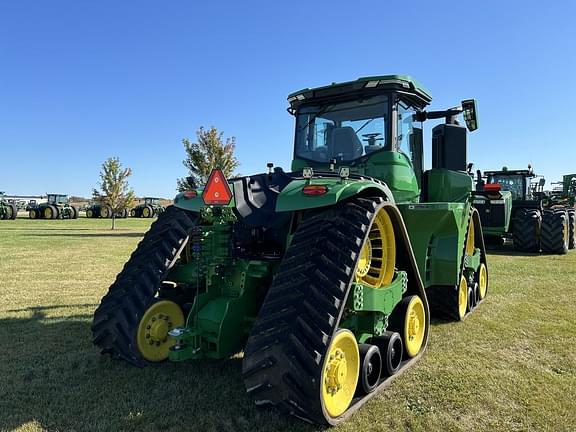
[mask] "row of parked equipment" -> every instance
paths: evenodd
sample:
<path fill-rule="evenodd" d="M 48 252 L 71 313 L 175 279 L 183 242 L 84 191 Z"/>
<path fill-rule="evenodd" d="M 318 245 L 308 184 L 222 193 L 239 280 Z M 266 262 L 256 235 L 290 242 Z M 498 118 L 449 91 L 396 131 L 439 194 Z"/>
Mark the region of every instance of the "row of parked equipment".
<path fill-rule="evenodd" d="M 71 203 L 68 195 L 58 194 L 48 194 L 45 202 L 39 203 L 35 200 L 31 200 L 24 209 L 27 212 L 30 219 L 77 219 L 81 209 Z M 126 209 L 116 213 L 116 218 L 127 218 L 128 216 L 142 218 L 152 218 L 157 216 L 164 212 L 165 208 L 160 202 L 160 198 L 149 197 L 145 197 L 143 203 L 137 205 L 130 210 Z M 112 218 L 113 214 L 112 207 L 106 204 L 94 203 L 90 203 L 84 210 L 87 218 Z M 0 191 L 0 220 L 5 219 L 16 219 L 18 211 L 18 205 L 11 200 L 6 199 L 4 193 Z"/>

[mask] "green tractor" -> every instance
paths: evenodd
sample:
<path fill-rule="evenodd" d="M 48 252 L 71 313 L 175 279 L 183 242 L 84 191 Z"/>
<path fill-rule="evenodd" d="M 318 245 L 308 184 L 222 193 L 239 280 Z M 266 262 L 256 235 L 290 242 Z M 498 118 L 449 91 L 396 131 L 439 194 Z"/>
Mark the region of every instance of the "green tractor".
<path fill-rule="evenodd" d="M 99 202 L 94 202 L 89 204 L 86 208 L 85 213 L 87 218 L 112 218 L 113 210 L 111 206 L 107 204 L 97 203 Z M 124 208 L 124 210 L 117 212 L 115 218 L 128 218 L 128 210 Z"/>
<path fill-rule="evenodd" d="M 18 210 L 16 204 L 13 202 L 11 202 L 5 198 L 5 193 L 0 191 L 0 220 L 15 220 L 17 216 Z"/>
<path fill-rule="evenodd" d="M 574 219 L 573 212 L 561 205 L 554 204 L 544 191 L 545 179 L 536 175 L 530 165 L 524 170 L 510 170 L 505 167 L 498 171 L 485 171 L 483 177 L 478 170 L 474 204 L 479 212 L 484 230 L 484 235 L 487 243 L 501 245 L 506 238 L 512 239 L 515 250 L 522 252 L 539 252 L 559 254 L 565 254 L 574 242 L 574 228 L 570 229 L 570 225 L 574 226 Z"/>
<path fill-rule="evenodd" d="M 155 221 L 97 308 L 92 324 L 93 340 L 102 352 L 140 366 L 165 360 L 224 359 L 243 351 L 243 377 L 247 390 L 258 405 L 274 405 L 284 412 L 315 423 L 337 425 L 387 385 L 393 377 L 416 362 L 427 345 L 431 313 L 462 321 L 487 296 L 488 274 L 480 218 L 472 203 L 473 178 L 466 171 L 467 130 L 455 118 L 463 113 L 469 131 L 477 128 L 475 101 L 467 100 L 460 106 L 442 111 L 424 111 L 431 100 L 430 94 L 410 77 L 393 75 L 365 78 L 319 88 L 302 90 L 289 96 L 289 112 L 297 118 L 292 173 L 268 163 L 268 173 L 225 180 L 221 170 L 214 170 L 203 190 L 190 190 L 177 195 L 173 204 Z M 424 171 L 422 122 L 428 119 L 446 119 L 433 129 L 433 169 Z"/>
<path fill-rule="evenodd" d="M 70 204 L 68 196 L 60 194 L 47 194 L 47 201 L 29 207 L 29 219 L 78 219 L 78 211 L 76 207 Z"/>
<path fill-rule="evenodd" d="M 136 206 L 130 210 L 130 217 L 146 218 L 150 218 L 161 215 L 166 209 L 160 202 L 160 198 L 149 197 L 145 197 L 143 203 Z"/>

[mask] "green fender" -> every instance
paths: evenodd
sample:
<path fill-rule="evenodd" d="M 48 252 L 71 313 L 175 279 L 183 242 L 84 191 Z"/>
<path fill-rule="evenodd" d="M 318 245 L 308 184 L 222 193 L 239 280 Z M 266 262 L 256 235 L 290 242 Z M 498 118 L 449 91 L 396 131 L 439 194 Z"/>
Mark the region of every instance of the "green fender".
<path fill-rule="evenodd" d="M 319 177 L 319 178 L 295 180 L 288 184 L 281 192 L 277 200 L 276 207 L 276 211 L 281 212 L 292 211 L 332 206 L 341 201 L 351 197 L 369 192 L 373 196 L 381 196 L 386 197 L 388 201 L 394 203 L 393 195 L 390 190 L 384 183 L 375 181 L 368 179 L 347 179 L 325 178 Z M 316 185 L 322 185 L 327 186 L 328 192 L 323 195 L 304 195 L 302 190 L 307 184 Z"/>
<path fill-rule="evenodd" d="M 280 193 L 277 199 L 276 208 L 276 212 L 283 212 L 331 206 L 343 200 L 359 194 L 369 192 L 373 196 L 382 196 L 386 197 L 388 201 L 394 203 L 393 195 L 389 188 L 384 183 L 366 179 L 348 179 L 316 177 L 310 180 L 302 179 L 292 180 Z M 196 198 L 186 198 L 184 193 L 179 193 L 174 200 L 174 205 L 179 208 L 194 212 L 200 212 L 202 208 L 206 207 L 202 199 L 202 195 L 203 189 L 198 189 Z M 327 186 L 328 192 L 323 195 L 308 196 L 303 194 L 302 190 L 307 184 Z M 226 207 L 235 207 L 234 197 Z M 230 181 L 230 189 L 234 190 Z"/>

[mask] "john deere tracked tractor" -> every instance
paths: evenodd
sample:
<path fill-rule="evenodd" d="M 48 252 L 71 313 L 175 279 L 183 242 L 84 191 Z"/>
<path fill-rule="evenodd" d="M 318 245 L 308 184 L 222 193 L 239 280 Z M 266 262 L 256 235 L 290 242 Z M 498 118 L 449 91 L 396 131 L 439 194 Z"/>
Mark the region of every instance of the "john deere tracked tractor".
<path fill-rule="evenodd" d="M 97 203 L 99 202 L 94 202 L 89 204 L 86 208 L 86 218 L 112 218 L 113 214 L 113 210 L 111 206 L 107 204 Z M 128 218 L 128 210 L 124 209 L 116 214 L 115 218 Z"/>
<path fill-rule="evenodd" d="M 287 413 L 312 422 L 335 424 L 346 418 L 420 357 L 427 343 L 431 311 L 461 321 L 486 295 L 489 280 L 479 215 L 471 205 L 472 179 L 466 171 L 466 129 L 455 121 L 462 112 L 470 130 L 476 129 L 475 101 L 469 100 L 449 110 L 425 112 L 432 96 L 414 80 L 404 76 L 380 76 L 296 92 L 288 97 L 289 110 L 296 118 L 294 157 L 290 174 L 268 163 L 269 173 L 225 180 L 220 170 L 213 171 L 204 190 L 183 191 L 151 227 L 97 308 L 92 327 L 94 342 L 103 352 L 140 366 L 164 360 L 224 359 L 243 350 L 243 377 L 247 390 L 259 405 L 272 404 Z M 447 121 L 433 129 L 433 169 L 423 171 L 422 121 L 441 118 Z"/>
<path fill-rule="evenodd" d="M 18 213 L 17 206 L 13 202 L 9 202 L 5 197 L 5 193 L 0 191 L 0 220 L 15 220 L 17 216 L 17 211 Z"/>
<path fill-rule="evenodd" d="M 78 219 L 78 212 L 77 208 L 69 203 L 69 199 L 67 195 L 55 194 L 48 194 L 46 202 L 38 204 L 34 207 L 30 207 L 29 214 L 29 219 Z"/>
<path fill-rule="evenodd" d="M 544 178 L 536 176 L 530 166 L 525 170 L 511 170 L 504 168 L 499 171 L 484 171 L 485 181 L 478 175 L 477 187 L 475 194 L 474 205 L 479 211 L 483 226 L 486 239 L 489 243 L 499 242 L 505 238 L 511 238 L 515 249 L 524 252 L 538 252 L 564 254 L 574 241 L 570 234 L 569 225 L 572 212 L 562 205 L 554 204 L 543 190 L 545 182 Z"/>
<path fill-rule="evenodd" d="M 160 204 L 160 198 L 146 197 L 144 199 L 144 203 L 138 205 L 131 209 L 130 214 L 131 217 L 150 218 L 158 216 L 164 212 L 166 208 Z"/>

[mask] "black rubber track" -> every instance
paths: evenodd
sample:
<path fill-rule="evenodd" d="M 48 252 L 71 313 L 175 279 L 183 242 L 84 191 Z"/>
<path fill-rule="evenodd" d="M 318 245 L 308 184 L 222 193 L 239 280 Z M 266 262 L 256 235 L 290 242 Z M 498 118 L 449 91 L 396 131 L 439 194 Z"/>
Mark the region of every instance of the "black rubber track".
<path fill-rule="evenodd" d="M 546 253 L 561 254 L 566 254 L 568 250 L 568 243 L 564 237 L 564 229 L 568 223 L 568 215 L 565 209 L 556 210 L 552 209 L 546 209 L 543 214 L 540 240 L 541 238 L 541 244 L 542 252 Z"/>
<path fill-rule="evenodd" d="M 169 269 L 175 261 L 186 244 L 190 232 L 195 224 L 196 215 L 171 205 L 168 210 L 154 222 L 106 294 L 95 312 L 92 327 L 94 345 L 100 346 L 102 354 L 109 354 L 115 358 L 120 358 L 138 366 L 145 366 L 147 362 L 141 357 L 137 349 L 135 338 L 138 325 L 142 316 L 154 299 Z"/>
<path fill-rule="evenodd" d="M 336 424 L 344 418 L 354 407 L 337 419 L 331 419 L 324 411 L 320 397 L 320 381 L 324 359 L 332 337 L 338 327 L 353 277 L 358 256 L 376 212 L 380 207 L 381 199 L 368 199 L 356 198 L 327 210 L 304 217 L 296 232 L 264 301 L 245 348 L 243 364 L 243 376 L 247 390 L 253 397 L 257 405 L 272 404 L 284 412 L 312 422 Z M 409 274 L 409 279 L 421 281 L 414 261 Z M 420 281 L 417 290 L 427 308 L 427 299 Z M 409 245 L 406 253 L 404 249 L 399 250 L 399 255 L 414 257 Z M 356 406 L 361 406 L 361 400 L 352 402 Z M 406 234 L 403 239 L 408 243 Z M 400 268 L 406 263 L 398 264 Z"/>
<path fill-rule="evenodd" d="M 568 209 L 569 223 L 569 249 L 576 249 L 576 209 Z"/>
<path fill-rule="evenodd" d="M 535 209 L 519 209 L 515 215 L 513 230 L 513 244 L 515 250 L 523 252 L 540 252 L 540 242 L 539 238 L 542 221 L 540 211 Z"/>

